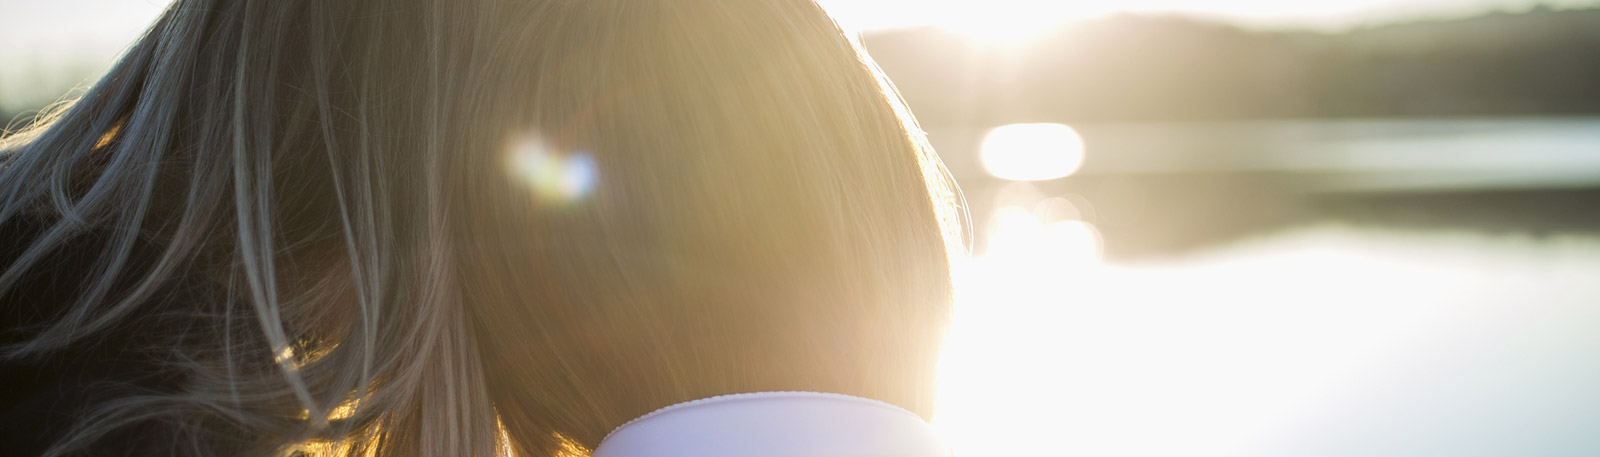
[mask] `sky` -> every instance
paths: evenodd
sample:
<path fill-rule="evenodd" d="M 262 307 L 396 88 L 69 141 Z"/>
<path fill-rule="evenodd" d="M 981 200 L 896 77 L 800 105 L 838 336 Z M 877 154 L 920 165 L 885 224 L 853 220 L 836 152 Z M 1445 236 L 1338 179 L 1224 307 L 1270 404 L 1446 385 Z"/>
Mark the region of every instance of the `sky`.
<path fill-rule="evenodd" d="M 1311 28 L 1334 31 L 1361 24 L 1431 18 L 1466 16 L 1499 10 L 1523 10 L 1542 4 L 1558 8 L 1570 8 L 1600 5 L 1597 0 L 1131 0 L 1109 1 L 1012 0 L 818 0 L 845 20 L 855 22 L 858 28 L 871 29 L 934 25 L 963 29 L 976 27 L 1005 28 L 1053 25 L 1062 21 L 1120 12 L 1176 13 L 1209 18 L 1256 28 Z"/>
<path fill-rule="evenodd" d="M 866 31 L 930 25 L 968 31 L 978 36 L 997 38 L 1013 37 L 1070 20 L 1120 12 L 1179 13 L 1215 19 L 1257 28 L 1310 28 L 1333 30 L 1368 23 L 1469 15 L 1498 10 L 1519 10 L 1542 4 L 1561 8 L 1600 6 L 1600 0 L 1133 0 L 1109 1 L 990 0 L 819 0 L 849 27 Z M 168 2 L 161 0 L 0 0 L 0 112 L 50 101 L 68 86 L 100 73 L 149 24 Z"/>

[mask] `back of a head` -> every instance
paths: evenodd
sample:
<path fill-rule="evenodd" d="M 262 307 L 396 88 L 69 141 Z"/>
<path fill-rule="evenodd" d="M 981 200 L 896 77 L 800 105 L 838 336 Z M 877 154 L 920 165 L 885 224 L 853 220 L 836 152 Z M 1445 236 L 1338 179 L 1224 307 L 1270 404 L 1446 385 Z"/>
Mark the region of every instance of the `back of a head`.
<path fill-rule="evenodd" d="M 18 284 L 84 236 L 107 238 L 81 294 L 12 349 L 16 357 L 46 357 L 157 311 L 209 316 L 207 337 L 175 336 L 163 368 L 184 373 L 172 390 L 116 399 L 94 411 L 59 450 L 90 449 L 119 428 L 152 421 L 190 431 L 172 434 L 199 453 L 283 453 L 312 441 L 317 452 L 390 455 L 460 455 L 499 453 L 507 443 L 519 455 L 554 455 L 572 446 L 594 446 L 613 426 L 667 404 L 725 393 L 809 389 L 870 397 L 930 415 L 934 364 L 950 298 L 952 190 L 909 117 L 864 56 L 810 0 L 272 1 L 178 1 L 106 77 L 70 108 L 3 143 L 0 220 L 42 220 L 45 228 L 0 277 L 0 300 L 14 303 Z M 217 304 L 169 299 L 198 286 L 221 290 Z"/>

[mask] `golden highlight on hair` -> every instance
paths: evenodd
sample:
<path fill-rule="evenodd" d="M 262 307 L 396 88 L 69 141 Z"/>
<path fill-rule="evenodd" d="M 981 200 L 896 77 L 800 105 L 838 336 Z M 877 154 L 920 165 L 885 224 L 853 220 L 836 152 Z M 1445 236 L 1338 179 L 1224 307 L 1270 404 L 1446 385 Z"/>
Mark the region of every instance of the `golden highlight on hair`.
<path fill-rule="evenodd" d="M 132 383 L 92 405 L 49 455 L 88 454 L 137 430 L 151 450 L 178 455 L 564 456 L 592 449 L 611 428 L 660 406 L 718 394 L 771 390 L 813 390 L 868 396 L 931 415 L 935 364 L 951 297 L 949 256 L 961 249 L 959 194 L 900 99 L 871 61 L 811 0 L 179 0 L 81 97 L 0 142 L 0 225 L 28 228 L 0 273 L 0 306 L 49 309 L 38 325 L 5 335 L 6 358 L 56 358 L 110 335 L 139 335 L 137 353 L 169 381 L 152 387 Z M 46 287 L 43 277 L 78 278 L 70 290 Z"/>

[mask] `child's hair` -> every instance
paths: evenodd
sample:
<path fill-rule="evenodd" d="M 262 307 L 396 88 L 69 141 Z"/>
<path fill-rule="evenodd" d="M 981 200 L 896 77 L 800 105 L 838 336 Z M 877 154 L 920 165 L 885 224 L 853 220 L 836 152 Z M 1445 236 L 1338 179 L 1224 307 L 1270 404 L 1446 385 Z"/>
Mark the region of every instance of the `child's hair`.
<path fill-rule="evenodd" d="M 597 443 L 610 428 L 660 406 L 714 394 L 780 390 L 816 390 L 872 397 L 930 415 L 937 352 L 952 295 L 948 255 L 958 249 L 959 196 L 908 113 L 864 53 L 811 0 L 180 0 L 82 97 L 0 142 L 0 226 L 30 226 L 0 262 L 0 305 L 45 316 L 6 337 L 10 360 L 50 359 L 127 334 L 141 343 L 112 352 L 148 365 L 156 380 L 135 378 L 89 405 L 51 453 L 93 452 L 140 430 L 138 442 L 180 455 L 334 453 L 377 456 L 554 455 Z"/>

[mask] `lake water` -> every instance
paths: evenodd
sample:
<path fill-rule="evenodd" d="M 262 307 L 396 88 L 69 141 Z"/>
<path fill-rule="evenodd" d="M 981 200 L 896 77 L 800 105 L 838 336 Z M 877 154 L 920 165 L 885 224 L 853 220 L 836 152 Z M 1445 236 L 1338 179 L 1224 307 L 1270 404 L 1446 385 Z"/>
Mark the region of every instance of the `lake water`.
<path fill-rule="evenodd" d="M 974 260 L 966 267 L 942 374 L 943 397 L 937 421 L 963 455 L 1158 456 L 1600 456 L 1600 340 L 1600 238 L 1575 236 L 1540 239 L 1455 232 L 1400 232 L 1331 225 L 1302 228 L 1161 262 L 1135 265 L 1102 265 L 1092 259 L 1011 253 Z"/>
<path fill-rule="evenodd" d="M 1034 212 L 1000 213 L 978 225 L 985 251 L 961 266 L 956 310 L 941 372 L 941 405 L 936 420 L 961 456 L 1408 456 L 1600 456 L 1600 316 L 1600 236 L 1577 234 L 1535 237 L 1514 232 L 1489 233 L 1471 229 L 1406 230 L 1331 222 L 1300 226 L 1159 259 L 1115 265 L 1100 261 L 1097 229 L 1084 221 L 1041 221 Z M 1593 185 L 1600 158 L 1600 122 L 1580 119 L 1555 122 L 1501 121 L 1303 124 L 1286 123 L 1255 129 L 1235 126 L 1090 126 L 1078 128 L 1086 144 L 1082 173 L 1182 173 L 1205 169 L 1340 170 L 1351 172 L 1316 185 L 1397 191 L 1457 186 L 1476 188 Z M 1185 144 L 1190 154 L 1212 154 L 1211 160 L 1169 163 L 1173 144 Z M 1426 176 L 1455 176 L 1455 181 L 1428 181 Z M 1143 154 L 1108 158 L 1108 151 Z"/>
<path fill-rule="evenodd" d="M 1571 186 L 1600 184 L 1600 117 L 1532 117 L 1522 118 L 1295 120 L 1276 120 L 1196 123 L 1073 124 L 1083 141 L 1082 175 L 1120 175 L 1247 172 L 1329 175 L 1329 179 L 1308 183 L 1316 186 L 1362 190 L 1450 188 Z M 978 149 L 988 128 L 929 128 L 930 140 L 959 179 L 980 180 L 989 178 L 978 164 Z"/>

